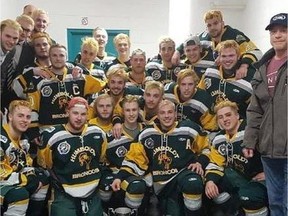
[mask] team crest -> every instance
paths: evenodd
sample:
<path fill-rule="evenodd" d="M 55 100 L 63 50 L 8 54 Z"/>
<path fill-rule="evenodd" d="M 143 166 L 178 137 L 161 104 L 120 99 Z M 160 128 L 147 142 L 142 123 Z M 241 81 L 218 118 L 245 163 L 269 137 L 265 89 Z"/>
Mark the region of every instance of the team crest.
<path fill-rule="evenodd" d="M 79 154 L 79 160 L 80 166 L 84 166 L 85 164 L 86 169 L 89 170 L 90 168 L 90 163 L 92 159 L 93 158 L 86 153 L 88 152 L 83 152 Z"/>
<path fill-rule="evenodd" d="M 70 144 L 69 145 L 67 141 L 63 141 L 65 142 L 61 142 L 58 146 L 57 149 L 60 154 L 63 155 L 68 153 L 69 152 L 71 147 Z"/>
<path fill-rule="evenodd" d="M 164 166 L 164 168 L 165 170 L 169 170 L 170 165 L 172 162 L 172 158 L 167 156 L 169 155 L 165 154 L 167 153 L 162 152 L 158 155 L 158 163 L 159 165 L 163 164 Z"/>
<path fill-rule="evenodd" d="M 245 41 L 247 39 L 242 35 L 237 35 L 236 38 L 236 42 L 239 43 L 242 41 Z"/>
<path fill-rule="evenodd" d="M 205 78 L 204 80 L 205 88 L 208 89 L 211 87 L 211 79 L 209 78 Z"/>
<path fill-rule="evenodd" d="M 4 143 L 6 143 L 8 141 L 7 137 L 6 137 L 2 135 L 0 135 L 0 141 Z"/>
<path fill-rule="evenodd" d="M 52 90 L 50 86 L 45 86 L 41 89 L 41 93 L 43 97 L 48 97 L 52 94 Z"/>
<path fill-rule="evenodd" d="M 151 74 L 154 80 L 159 80 L 161 78 L 161 74 L 160 70 L 154 70 Z"/>
<path fill-rule="evenodd" d="M 127 149 L 123 146 L 119 146 L 121 147 L 118 147 L 116 151 L 116 155 L 121 158 L 125 157 L 126 153 L 127 153 Z"/>
<path fill-rule="evenodd" d="M 144 145 L 149 149 L 153 149 L 154 147 L 154 142 L 152 138 L 149 138 L 145 140 Z"/>

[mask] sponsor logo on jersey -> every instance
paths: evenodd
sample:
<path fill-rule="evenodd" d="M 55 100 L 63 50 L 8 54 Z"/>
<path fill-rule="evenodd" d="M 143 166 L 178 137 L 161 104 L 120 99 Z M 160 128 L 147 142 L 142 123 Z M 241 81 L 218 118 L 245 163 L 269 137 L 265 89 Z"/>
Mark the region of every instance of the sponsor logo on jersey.
<path fill-rule="evenodd" d="M 145 140 L 144 145 L 149 149 L 153 149 L 154 147 L 154 142 L 152 138 L 149 138 Z"/>
<path fill-rule="evenodd" d="M 95 135 L 93 138 L 96 139 L 100 139 L 100 136 Z"/>
<path fill-rule="evenodd" d="M 159 80 L 161 78 L 161 74 L 160 70 L 154 70 L 151 74 L 154 80 Z"/>
<path fill-rule="evenodd" d="M 43 97 L 47 97 L 51 96 L 52 92 L 52 90 L 50 86 L 45 86 L 41 89 L 41 93 Z"/>
<path fill-rule="evenodd" d="M 2 135 L 0 135 L 0 141 L 4 143 L 6 143 L 8 141 L 7 137 L 6 137 Z"/>
<path fill-rule="evenodd" d="M 125 157 L 126 154 L 128 150 L 123 146 L 121 146 L 117 148 L 116 151 L 116 155 L 121 158 Z"/>
<path fill-rule="evenodd" d="M 58 146 L 57 149 L 59 153 L 59 154 L 63 155 L 67 154 L 70 150 L 71 146 L 70 145 L 67 141 L 63 141 L 65 142 L 61 142 Z"/>

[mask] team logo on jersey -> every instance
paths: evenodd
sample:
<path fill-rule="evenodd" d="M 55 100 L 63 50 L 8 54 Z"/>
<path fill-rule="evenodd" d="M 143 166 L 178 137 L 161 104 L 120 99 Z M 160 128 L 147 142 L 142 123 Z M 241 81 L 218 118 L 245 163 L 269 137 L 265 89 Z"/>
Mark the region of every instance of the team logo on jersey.
<path fill-rule="evenodd" d="M 149 149 L 153 149 L 154 147 L 154 142 L 152 138 L 149 138 L 145 140 L 144 145 Z"/>
<path fill-rule="evenodd" d="M 164 165 L 164 169 L 167 170 L 169 170 L 170 165 L 172 162 L 172 158 L 167 155 L 168 154 L 164 152 L 160 152 L 160 154 L 158 156 L 158 163 L 159 165 L 163 164 Z"/>
<path fill-rule="evenodd" d="M 225 144 L 221 144 L 218 148 L 219 149 L 217 149 L 219 153 L 223 156 L 227 155 L 226 154 L 226 145 Z"/>
<path fill-rule="evenodd" d="M 211 79 L 209 78 L 205 78 L 204 80 L 205 88 L 207 89 L 211 87 Z"/>
<path fill-rule="evenodd" d="M 154 70 L 151 74 L 154 80 L 159 80 L 161 78 L 161 74 L 160 70 Z"/>
<path fill-rule="evenodd" d="M 116 155 L 121 158 L 123 158 L 126 154 L 128 150 L 123 146 L 119 146 L 121 147 L 118 147 L 116 151 Z"/>
<path fill-rule="evenodd" d="M 63 155 L 68 153 L 69 152 L 71 147 L 70 144 L 69 145 L 67 141 L 63 141 L 65 142 L 61 142 L 58 146 L 57 149 L 60 154 Z"/>
<path fill-rule="evenodd" d="M 52 94 L 52 90 L 50 86 L 45 86 L 41 89 L 41 93 L 43 97 L 48 97 Z"/>
<path fill-rule="evenodd" d="M 0 141 L 4 143 L 6 143 L 8 141 L 7 137 L 6 137 L 2 135 L 0 135 Z"/>
<path fill-rule="evenodd" d="M 178 74 L 181 70 L 181 68 L 180 67 L 176 67 L 174 70 L 174 75 L 177 76 L 178 76 Z"/>
<path fill-rule="evenodd" d="M 239 43 L 246 40 L 246 38 L 242 35 L 237 35 L 236 38 L 236 42 Z"/>
<path fill-rule="evenodd" d="M 86 153 L 88 152 L 83 152 L 79 154 L 79 159 L 78 157 L 80 165 L 80 166 L 84 166 L 85 164 L 86 169 L 89 170 L 90 168 L 90 164 L 92 159 L 93 158 Z"/>

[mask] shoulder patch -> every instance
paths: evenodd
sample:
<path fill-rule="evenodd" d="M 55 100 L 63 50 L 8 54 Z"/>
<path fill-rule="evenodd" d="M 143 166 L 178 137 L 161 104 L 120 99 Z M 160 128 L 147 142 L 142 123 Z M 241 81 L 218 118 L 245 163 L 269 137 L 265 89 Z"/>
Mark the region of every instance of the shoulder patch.
<path fill-rule="evenodd" d="M 8 139 L 6 136 L 2 135 L 0 135 L 0 141 L 4 143 L 5 143 L 9 140 Z"/>
<path fill-rule="evenodd" d="M 246 38 L 242 35 L 240 34 L 236 36 L 236 39 L 235 39 L 237 43 L 240 43 L 246 41 Z"/>

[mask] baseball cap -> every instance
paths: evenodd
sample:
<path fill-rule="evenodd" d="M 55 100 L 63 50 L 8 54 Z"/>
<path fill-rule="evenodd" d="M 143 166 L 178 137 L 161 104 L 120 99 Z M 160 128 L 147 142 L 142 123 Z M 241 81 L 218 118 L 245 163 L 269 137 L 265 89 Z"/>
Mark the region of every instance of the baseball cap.
<path fill-rule="evenodd" d="M 270 20 L 270 24 L 264 29 L 266 30 L 270 30 L 273 26 L 277 25 L 286 26 L 286 27 L 288 26 L 287 13 L 281 13 L 274 15 Z"/>
<path fill-rule="evenodd" d="M 184 47 L 191 45 L 199 45 L 199 46 L 201 45 L 200 40 L 200 38 L 196 35 L 192 35 L 194 36 L 191 36 L 187 39 L 186 39 L 184 43 Z"/>
<path fill-rule="evenodd" d="M 68 106 L 67 108 L 70 109 L 74 107 L 78 107 L 76 106 L 86 108 L 88 111 L 88 103 L 84 98 L 80 97 L 74 97 L 69 101 Z"/>

